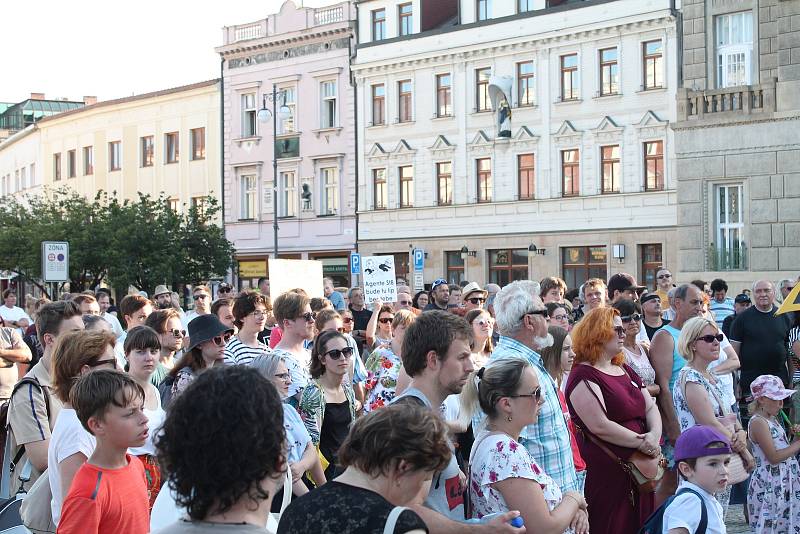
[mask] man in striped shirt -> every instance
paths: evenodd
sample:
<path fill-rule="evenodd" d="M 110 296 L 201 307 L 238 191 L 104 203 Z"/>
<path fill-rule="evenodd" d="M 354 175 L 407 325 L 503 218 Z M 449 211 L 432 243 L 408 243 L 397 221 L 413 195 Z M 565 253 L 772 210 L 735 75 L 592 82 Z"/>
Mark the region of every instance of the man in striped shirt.
<path fill-rule="evenodd" d="M 231 338 L 226 347 L 224 354 L 225 365 L 241 365 L 248 364 L 257 356 L 261 354 L 267 354 L 271 352 L 268 346 L 258 341 L 258 335 L 265 327 L 268 311 L 266 297 L 255 291 L 243 291 L 233 300 L 233 313 L 235 326 L 239 329 L 237 334 Z"/>
<path fill-rule="evenodd" d="M 728 286 L 724 280 L 718 278 L 713 280 L 710 285 L 713 296 L 709 304 L 709 309 L 712 313 L 717 324 L 721 330 L 725 318 L 735 313 L 734 304 L 734 300 L 727 296 Z"/>

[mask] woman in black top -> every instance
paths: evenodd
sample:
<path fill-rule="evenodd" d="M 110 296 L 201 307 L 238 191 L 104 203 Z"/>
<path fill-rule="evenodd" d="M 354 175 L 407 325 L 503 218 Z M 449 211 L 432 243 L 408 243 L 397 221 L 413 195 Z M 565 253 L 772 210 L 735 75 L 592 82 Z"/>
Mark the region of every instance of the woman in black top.
<path fill-rule="evenodd" d="M 281 516 L 278 534 L 305 534 L 311 532 L 321 534 L 382 534 L 391 511 L 398 506 L 407 506 L 432 479 L 434 473 L 447 466 L 451 453 L 448 445 L 446 424 L 431 411 L 421 407 L 406 404 L 385 406 L 356 421 L 339 451 L 339 463 L 346 469 L 339 477 L 291 503 Z M 429 532 L 426 525 L 416 513 L 409 509 L 400 514 L 393 532 L 397 534 L 421 534 Z"/>

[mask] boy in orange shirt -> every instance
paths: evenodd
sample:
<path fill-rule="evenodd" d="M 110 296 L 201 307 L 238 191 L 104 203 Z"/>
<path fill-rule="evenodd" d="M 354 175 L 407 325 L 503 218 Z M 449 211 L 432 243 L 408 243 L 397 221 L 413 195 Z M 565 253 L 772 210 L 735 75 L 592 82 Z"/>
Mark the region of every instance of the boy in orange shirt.
<path fill-rule="evenodd" d="M 58 534 L 86 533 L 107 534 L 146 534 L 149 530 L 148 496 L 144 469 L 139 459 L 127 453 L 128 448 L 143 446 L 148 434 L 148 418 L 143 414 L 144 391 L 130 376 L 115 370 L 96 370 L 82 376 L 71 391 L 70 400 L 84 428 L 96 437 L 96 449 L 77 472 L 62 507 L 62 514 L 57 530 Z"/>

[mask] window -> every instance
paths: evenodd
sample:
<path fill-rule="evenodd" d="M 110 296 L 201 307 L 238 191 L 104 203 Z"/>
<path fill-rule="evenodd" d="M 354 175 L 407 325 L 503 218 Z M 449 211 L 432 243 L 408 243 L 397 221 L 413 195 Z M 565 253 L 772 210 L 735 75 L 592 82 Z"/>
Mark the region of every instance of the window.
<path fill-rule="evenodd" d="M 37 185 L 36 184 L 36 174 L 35 172 L 36 168 L 34 163 L 33 162 L 30 166 L 30 173 L 29 171 L 30 182 L 31 186 Z"/>
<path fill-rule="evenodd" d="M 411 3 L 405 3 L 407 4 L 402 4 L 398 7 L 399 23 L 399 28 L 398 35 L 403 36 L 411 35 L 413 32 L 413 9 Z"/>
<path fill-rule="evenodd" d="M 481 21 L 487 20 L 491 18 L 492 4 L 492 0 L 477 0 L 476 9 L 477 7 L 476 20 Z"/>
<path fill-rule="evenodd" d="M 450 73 L 436 75 L 437 105 L 437 117 L 448 117 L 452 116 L 452 81 Z"/>
<path fill-rule="evenodd" d="M 378 41 L 386 38 L 386 13 L 385 9 L 378 9 L 371 12 L 372 22 L 372 41 Z"/>
<path fill-rule="evenodd" d="M 386 209 L 388 206 L 388 194 L 386 174 L 386 168 L 381 168 L 379 169 L 373 169 L 372 174 L 374 190 L 374 209 Z"/>
<path fill-rule="evenodd" d="M 527 249 L 504 249 L 500 250 L 489 250 L 489 275 L 490 283 L 494 283 L 503 286 L 517 280 L 525 280 L 529 278 L 528 269 L 528 253 Z"/>
<path fill-rule="evenodd" d="M 743 184 L 727 184 L 716 186 L 716 192 L 717 206 L 715 220 L 716 227 L 715 232 L 716 245 L 714 249 L 715 255 L 714 260 L 709 267 L 715 270 L 734 270 L 746 268 L 745 262 L 743 205 Z"/>
<path fill-rule="evenodd" d="M 179 160 L 179 136 L 178 132 L 173 132 L 165 134 L 165 163 L 177 163 Z"/>
<path fill-rule="evenodd" d="M 747 11 L 723 15 L 716 17 L 716 45 L 717 67 L 717 87 L 727 87 L 751 84 L 751 60 L 753 48 L 753 24 L 752 11 Z"/>
<path fill-rule="evenodd" d="M 281 172 L 279 184 L 280 190 L 280 199 L 278 217 L 292 217 L 296 216 L 297 200 L 297 189 L 295 172 Z"/>
<path fill-rule="evenodd" d="M 603 280 L 607 280 L 607 251 L 605 246 L 584 246 L 582 247 L 570 247 L 562 248 L 562 278 L 566 283 L 569 288 L 577 288 L 590 278 L 598 278 Z"/>
<path fill-rule="evenodd" d="M 644 244 L 639 246 L 639 251 L 641 275 L 641 282 L 651 291 L 657 290 L 656 279 L 657 271 L 663 266 L 662 255 L 662 244 Z"/>
<path fill-rule="evenodd" d="M 561 74 L 561 101 L 577 100 L 579 97 L 578 72 L 578 54 L 569 54 L 560 57 Z"/>
<path fill-rule="evenodd" d="M 16 170 L 14 174 L 15 178 L 15 191 L 20 191 L 22 188 L 20 182 L 20 171 Z"/>
<path fill-rule="evenodd" d="M 489 90 L 488 92 L 490 73 L 491 69 L 489 68 L 476 69 L 476 111 L 481 112 L 490 110 L 490 105 Z"/>
<path fill-rule="evenodd" d="M 534 9 L 534 0 L 518 0 L 518 13 L 521 13 L 531 11 Z"/>
<path fill-rule="evenodd" d="M 464 265 L 465 261 L 461 257 L 460 251 L 445 251 L 446 273 L 446 277 L 449 284 L 459 284 L 465 280 L 465 274 Z"/>
<path fill-rule="evenodd" d="M 663 88 L 663 46 L 661 40 L 656 40 L 643 43 L 643 63 L 644 73 L 643 80 L 644 82 L 643 87 L 645 90 L 659 88 Z"/>
<path fill-rule="evenodd" d="M 257 120 L 256 97 L 255 93 L 249 93 L 241 95 L 242 119 L 242 137 L 252 137 L 257 135 Z"/>
<path fill-rule="evenodd" d="M 68 159 L 67 157 L 68 167 L 68 178 L 72 178 L 76 177 L 77 169 L 76 170 L 77 165 L 76 156 L 76 150 L 69 150 L 67 153 Z"/>
<path fill-rule="evenodd" d="M 561 150 L 562 182 L 562 196 L 577 196 L 579 192 L 580 175 L 579 150 L 577 149 Z"/>
<path fill-rule="evenodd" d="M 257 202 L 257 179 L 255 175 L 245 175 L 241 177 L 242 191 L 242 199 L 240 219 L 245 220 L 253 220 L 256 218 Z M 174 209 L 177 213 L 177 200 L 175 200 L 176 205 Z"/>
<path fill-rule="evenodd" d="M 337 127 L 337 92 L 336 81 L 325 81 L 320 83 L 321 95 L 321 107 L 320 128 L 333 128 Z"/>
<path fill-rule="evenodd" d="M 476 160 L 477 192 L 477 202 L 492 202 L 493 185 L 491 167 L 491 158 L 482 158 Z"/>
<path fill-rule="evenodd" d="M 601 189 L 602 193 L 618 193 L 620 189 L 621 172 L 620 167 L 620 149 L 619 145 L 614 145 L 610 146 L 604 146 L 600 148 L 601 154 L 601 170 L 602 180 Z"/>
<path fill-rule="evenodd" d="M 400 187 L 400 208 L 413 207 L 414 203 L 414 193 L 413 170 L 413 166 L 403 166 L 398 168 Z"/>
<path fill-rule="evenodd" d="M 205 216 L 206 198 L 205 196 L 196 196 L 191 198 L 191 207 L 196 213 L 199 218 L 203 218 Z"/>
<path fill-rule="evenodd" d="M 192 160 L 198 160 L 205 159 L 205 127 L 190 129 L 191 141 L 191 146 Z"/>
<path fill-rule="evenodd" d="M 28 186 L 26 174 L 27 174 L 27 168 L 23 166 L 20 170 L 20 183 L 21 189 L 26 189 Z"/>
<path fill-rule="evenodd" d="M 618 55 L 618 48 L 608 48 L 599 51 L 600 67 L 600 96 L 614 95 L 618 94 L 619 90 Z"/>
<path fill-rule="evenodd" d="M 175 198 L 168 198 L 167 201 L 168 206 L 173 212 L 178 213 L 179 213 L 180 208 L 179 199 Z"/>
<path fill-rule="evenodd" d="M 385 125 L 385 86 L 382 84 L 372 85 L 372 125 Z"/>
<path fill-rule="evenodd" d="M 521 154 L 517 155 L 518 171 L 519 200 L 527 199 L 531 199 L 535 198 L 535 158 L 533 154 Z"/>
<path fill-rule="evenodd" d="M 108 144 L 109 148 L 109 171 L 121 170 L 121 141 L 115 141 Z"/>
<path fill-rule="evenodd" d="M 61 174 L 61 153 L 57 153 L 53 155 L 53 169 L 54 181 L 61 180 L 62 175 Z"/>
<path fill-rule="evenodd" d="M 405 80 L 398 82 L 398 118 L 399 122 L 408 122 L 412 121 L 412 82 L 409 80 Z"/>
<path fill-rule="evenodd" d="M 517 91 L 518 105 L 521 107 L 535 105 L 535 90 L 534 67 L 533 61 L 525 61 L 517 64 Z"/>
<path fill-rule="evenodd" d="M 337 213 L 338 207 L 338 189 L 337 168 L 333 167 L 321 169 L 321 181 L 323 189 L 322 202 L 323 200 L 322 210 L 322 214 L 327 215 L 333 215 Z"/>
<path fill-rule="evenodd" d="M 148 167 L 153 166 L 154 162 L 154 140 L 153 136 L 146 136 L 140 138 L 141 148 L 141 167 Z"/>
<path fill-rule="evenodd" d="M 664 168 L 663 141 L 644 142 L 645 189 L 648 191 L 664 190 Z"/>
<path fill-rule="evenodd" d="M 281 95 L 282 106 L 286 106 L 289 110 L 289 115 L 285 118 L 279 119 L 278 128 L 278 133 L 283 134 L 292 133 L 296 131 L 295 123 L 296 111 L 296 92 L 294 87 L 287 87 L 279 90 L 279 94 Z"/>
<path fill-rule="evenodd" d="M 451 205 L 453 201 L 452 167 L 452 162 L 440 162 L 436 164 L 437 189 L 438 193 L 437 204 L 441 206 L 444 205 Z"/>

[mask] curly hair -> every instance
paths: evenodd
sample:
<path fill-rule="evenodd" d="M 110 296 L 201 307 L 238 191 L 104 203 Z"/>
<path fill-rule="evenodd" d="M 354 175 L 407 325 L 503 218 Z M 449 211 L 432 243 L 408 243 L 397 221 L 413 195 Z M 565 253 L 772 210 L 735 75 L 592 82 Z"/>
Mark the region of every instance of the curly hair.
<path fill-rule="evenodd" d="M 234 300 L 233 298 L 233 306 L 232 310 L 234 318 L 234 323 L 238 328 L 242 328 L 244 318 L 251 314 L 256 310 L 256 306 L 260 304 L 264 306 L 267 312 L 272 311 L 272 307 L 267 298 L 255 290 L 242 291 Z"/>
<path fill-rule="evenodd" d="M 574 363 L 586 363 L 593 365 L 601 358 L 604 352 L 604 345 L 615 336 L 613 320 L 615 316 L 619 316 L 619 312 L 616 308 L 602 307 L 590 311 L 580 320 L 572 331 L 573 348 L 576 354 Z M 624 356 L 621 352 L 612 358 L 612 364 L 621 365 L 624 361 Z"/>
<path fill-rule="evenodd" d="M 69 402 L 71 390 L 80 376 L 83 366 L 94 367 L 109 347 L 113 349 L 117 340 L 111 332 L 98 330 L 88 331 L 83 330 L 64 334 L 59 337 L 53 350 L 53 387 L 57 397 L 63 402 Z"/>
<path fill-rule="evenodd" d="M 285 433 L 281 400 L 274 386 L 256 370 L 245 366 L 220 366 L 200 374 L 181 395 L 173 399 L 161 432 L 155 439 L 162 472 L 167 474 L 167 483 L 176 496 L 176 502 L 186 509 L 190 519 L 201 520 L 212 514 L 225 513 L 244 498 L 252 508 L 270 496 L 261 483 L 267 478 L 279 478 L 286 470 Z"/>
<path fill-rule="evenodd" d="M 356 420 L 338 452 L 338 459 L 342 466 L 355 468 L 372 477 L 381 475 L 385 476 L 403 460 L 410 464 L 411 469 L 432 472 L 442 471 L 450 461 L 451 453 L 448 443 L 448 429 L 443 420 L 430 409 L 410 404 L 394 404 L 371 412 L 367 415 Z"/>
<path fill-rule="evenodd" d="M 544 299 L 548 292 L 553 289 L 559 289 L 563 297 L 567 290 L 567 285 L 561 278 L 555 277 L 544 277 L 540 282 L 540 290 L 539 294 L 540 298 Z"/>
<path fill-rule="evenodd" d="M 312 378 L 318 378 L 325 373 L 324 358 L 328 343 L 332 340 L 338 338 L 343 340 L 347 346 L 347 338 L 342 334 L 337 331 L 323 331 L 316 336 L 313 344 L 309 369 L 309 373 Z M 358 357 L 357 354 L 353 357 Z"/>

